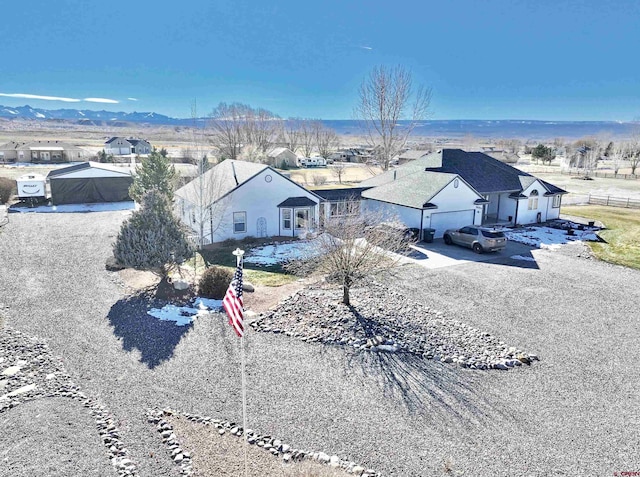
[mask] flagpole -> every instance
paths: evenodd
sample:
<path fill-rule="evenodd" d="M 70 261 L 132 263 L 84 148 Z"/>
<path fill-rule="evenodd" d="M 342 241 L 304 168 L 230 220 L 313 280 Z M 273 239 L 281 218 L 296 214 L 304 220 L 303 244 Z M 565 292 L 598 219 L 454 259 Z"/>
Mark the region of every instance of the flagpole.
<path fill-rule="evenodd" d="M 247 456 L 248 438 L 246 430 L 247 430 L 246 403 L 246 390 L 245 367 L 244 338 L 243 335 L 240 340 L 241 373 L 242 410 L 244 444 L 243 448 L 244 460 L 244 471 L 245 477 L 248 477 L 248 461 Z M 236 264 L 239 269 L 243 267 L 242 259 L 244 251 L 238 248 L 233 253 L 236 257 Z"/>

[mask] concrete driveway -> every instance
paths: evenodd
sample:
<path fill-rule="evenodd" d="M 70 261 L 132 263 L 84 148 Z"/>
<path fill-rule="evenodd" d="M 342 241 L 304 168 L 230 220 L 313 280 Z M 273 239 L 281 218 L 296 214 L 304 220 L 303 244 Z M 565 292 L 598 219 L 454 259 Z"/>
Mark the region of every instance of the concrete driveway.
<path fill-rule="evenodd" d="M 517 242 L 508 241 L 505 249 L 498 252 L 494 252 L 478 254 L 467 248 L 455 245 L 446 245 L 442 239 L 435 239 L 433 243 L 419 242 L 412 246 L 414 250 L 407 259 L 407 263 L 414 263 L 429 269 L 435 269 L 459 265 L 474 262 L 491 262 L 493 263 L 507 260 L 512 261 L 511 257 L 520 257 L 517 260 L 521 262 L 529 262 L 534 263 L 534 259 L 531 252 L 537 249 Z"/>

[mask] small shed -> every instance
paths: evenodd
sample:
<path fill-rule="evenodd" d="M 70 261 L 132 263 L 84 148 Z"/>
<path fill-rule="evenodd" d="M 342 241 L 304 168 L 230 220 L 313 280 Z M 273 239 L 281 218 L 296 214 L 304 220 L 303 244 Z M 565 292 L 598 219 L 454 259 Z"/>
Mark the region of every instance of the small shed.
<path fill-rule="evenodd" d="M 50 171 L 47 177 L 50 186 L 51 200 L 54 205 L 78 203 L 92 203 L 115 202 L 132 200 L 129 195 L 129 188 L 134 181 L 131 172 L 126 169 L 94 162 L 86 162 Z"/>
<path fill-rule="evenodd" d="M 284 147 L 279 147 L 270 151 L 267 155 L 267 163 L 272 166 L 278 168 L 285 166 L 287 167 L 294 168 L 299 166 L 298 161 L 297 155 L 289 149 Z"/>

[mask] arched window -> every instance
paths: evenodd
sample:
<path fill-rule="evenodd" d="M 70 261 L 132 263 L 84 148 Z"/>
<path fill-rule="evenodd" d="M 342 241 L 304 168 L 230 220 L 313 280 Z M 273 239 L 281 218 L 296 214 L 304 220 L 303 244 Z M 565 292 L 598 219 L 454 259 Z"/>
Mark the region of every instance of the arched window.
<path fill-rule="evenodd" d="M 528 210 L 537 210 L 538 208 L 538 198 L 539 194 L 537 190 L 535 189 L 533 190 L 532 190 L 529 196 L 528 205 Z"/>

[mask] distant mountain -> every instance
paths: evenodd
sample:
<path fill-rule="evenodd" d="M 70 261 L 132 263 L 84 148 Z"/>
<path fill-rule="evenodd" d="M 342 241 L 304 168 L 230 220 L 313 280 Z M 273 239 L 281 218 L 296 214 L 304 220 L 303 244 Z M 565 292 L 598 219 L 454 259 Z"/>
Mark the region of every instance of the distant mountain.
<path fill-rule="evenodd" d="M 486 139 L 513 138 L 532 140 L 550 140 L 554 138 L 575 139 L 590 136 L 598 136 L 616 138 L 628 137 L 640 128 L 640 124 L 636 122 L 594 121 L 552 121 L 530 120 L 427 120 L 419 122 L 413 132 L 413 136 L 437 138 L 461 139 L 467 136 Z M 174 118 L 153 112 L 134 112 L 130 113 L 120 112 L 67 109 L 50 110 L 35 108 L 29 106 L 11 107 L 0 106 L 0 118 L 6 119 L 51 120 L 60 120 L 82 125 L 97 125 L 115 127 L 126 127 L 135 124 L 186 126 L 193 126 L 193 118 Z M 340 135 L 362 136 L 365 132 L 357 120 L 321 120 L 325 125 L 332 128 Z M 206 121 L 204 117 L 197 121 Z"/>
<path fill-rule="evenodd" d="M 77 122 L 127 122 L 157 124 L 163 125 L 186 124 L 192 120 L 178 119 L 152 112 L 131 112 L 133 113 L 120 112 L 68 109 L 46 110 L 48 109 L 33 108 L 28 105 L 15 107 L 0 106 L 0 117 L 8 119 L 63 120 L 67 120 Z"/>

